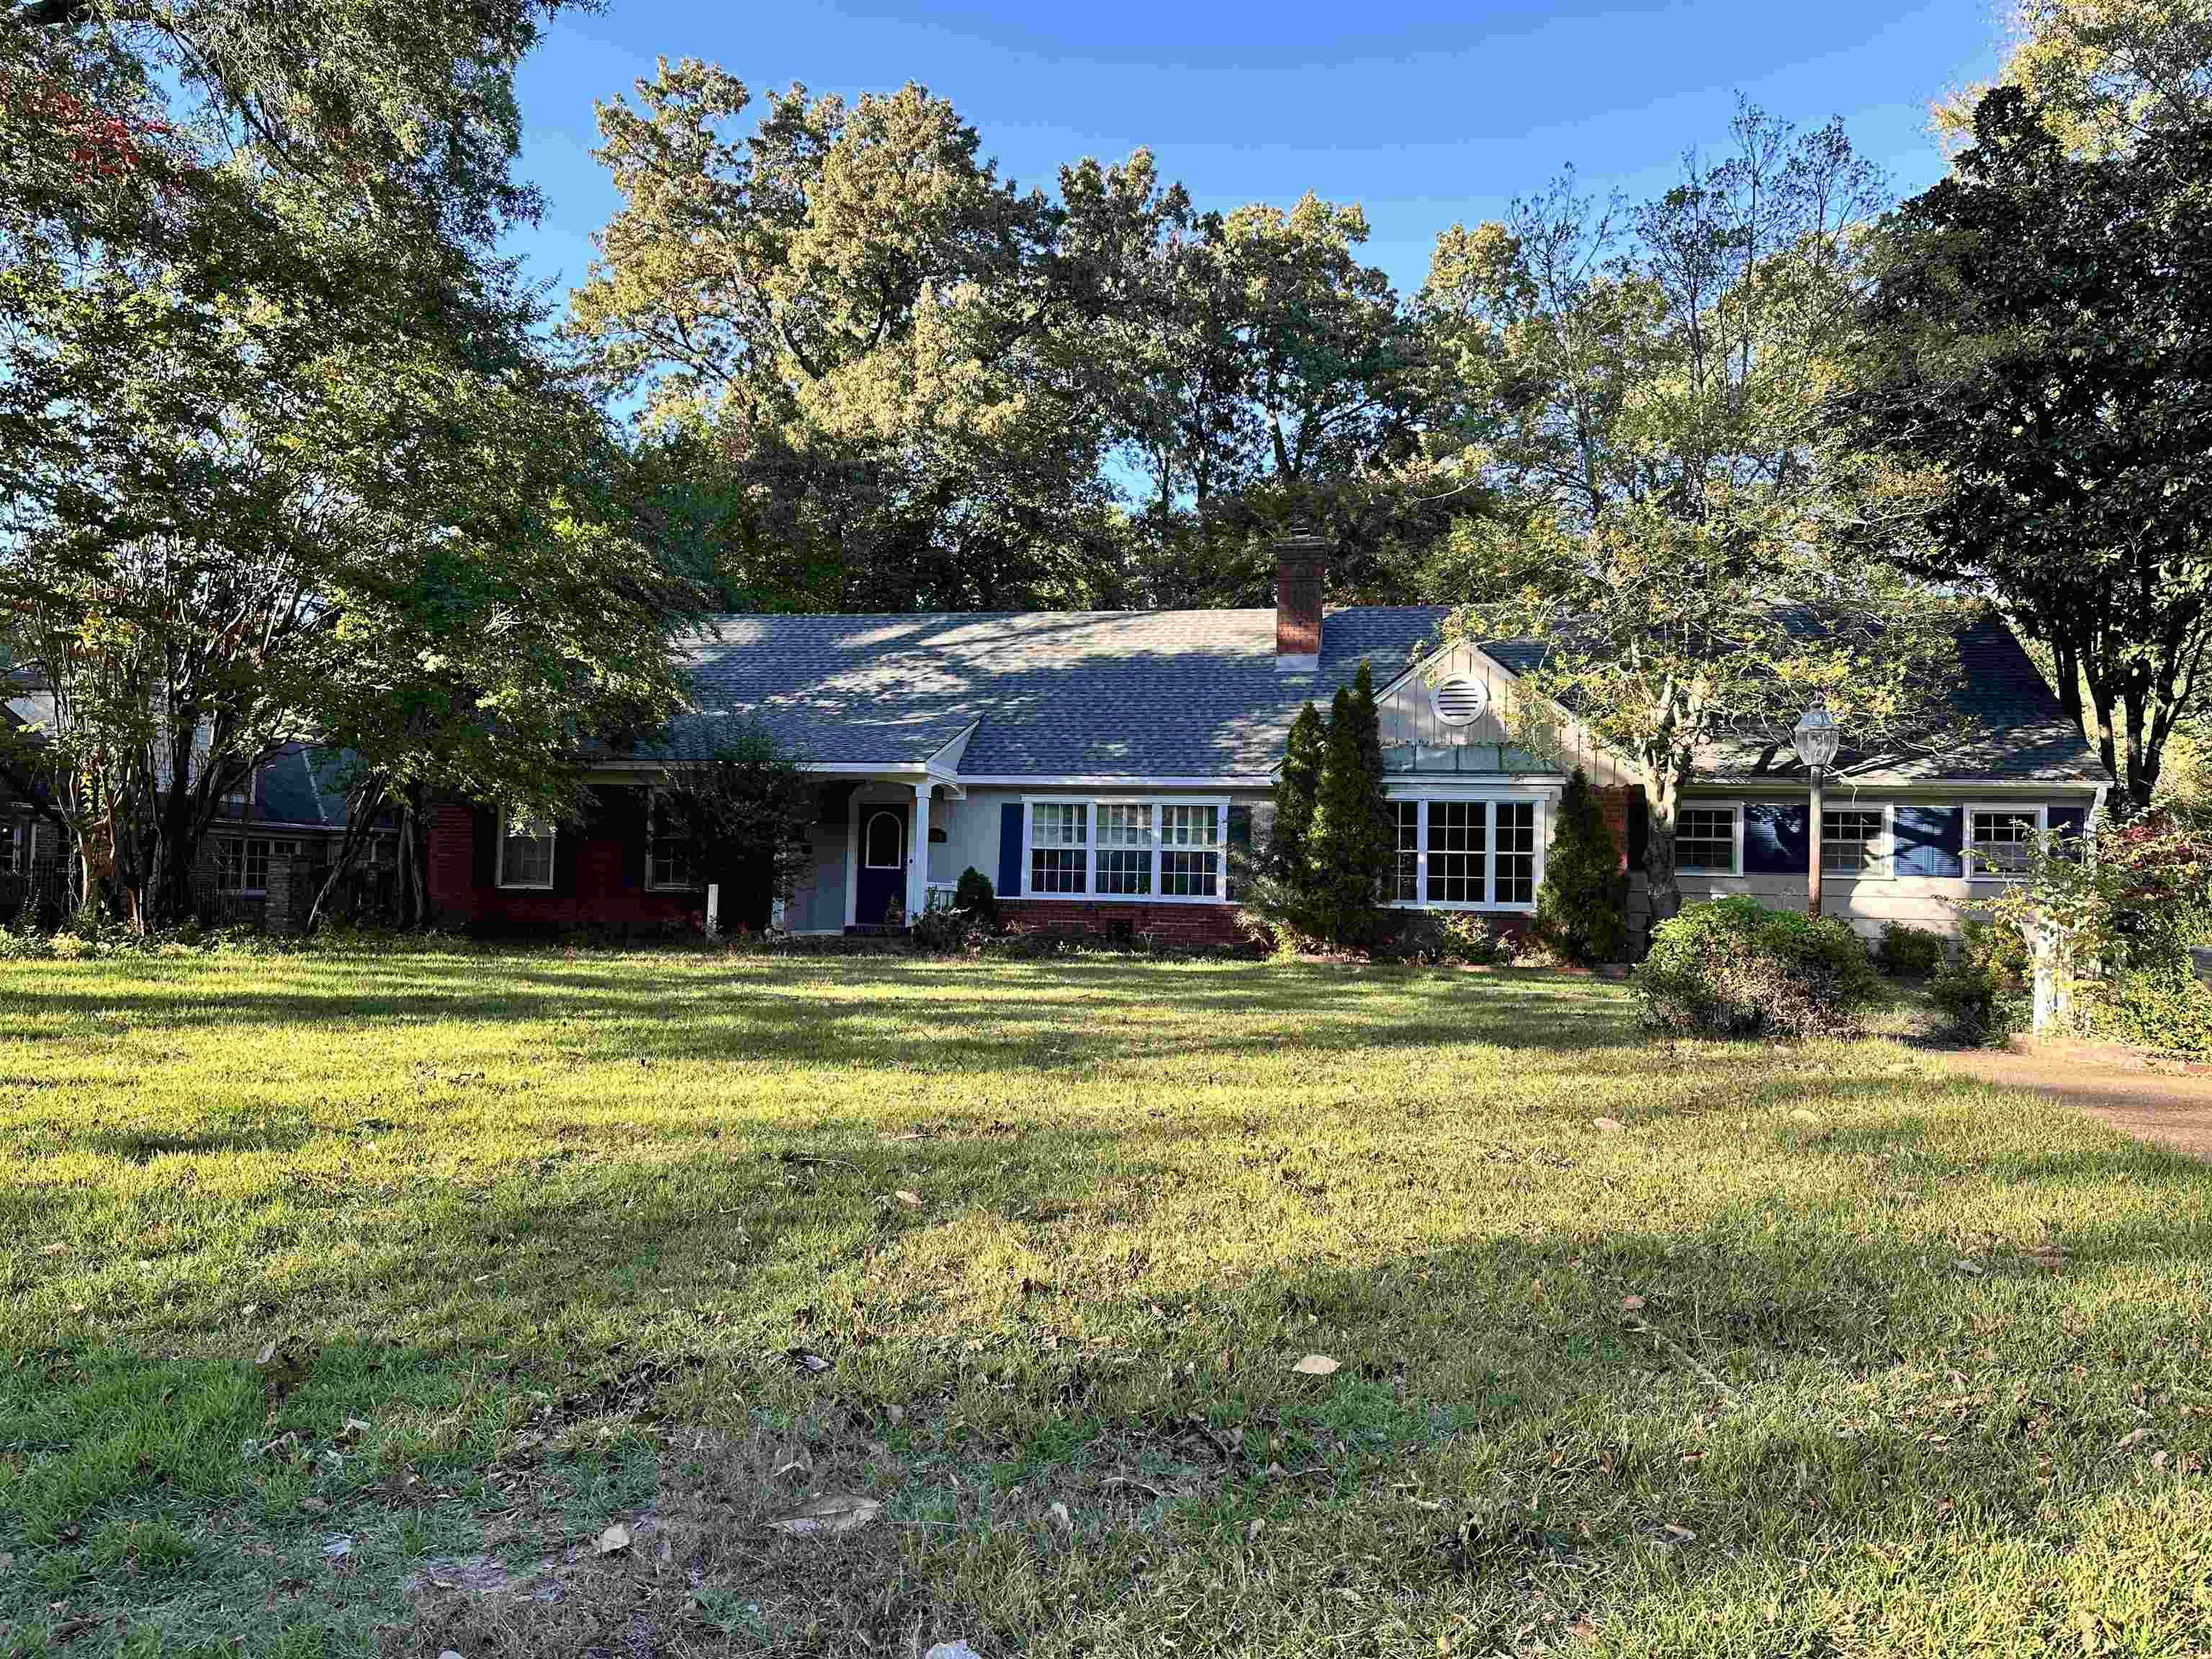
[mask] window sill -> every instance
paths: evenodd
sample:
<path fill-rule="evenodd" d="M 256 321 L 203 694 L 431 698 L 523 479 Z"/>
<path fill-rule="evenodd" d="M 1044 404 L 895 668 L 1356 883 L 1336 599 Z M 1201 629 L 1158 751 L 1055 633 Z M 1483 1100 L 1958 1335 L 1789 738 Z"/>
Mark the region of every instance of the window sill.
<path fill-rule="evenodd" d="M 1504 915 L 1533 915 L 1535 910 L 1534 903 L 1510 903 L 1394 900 L 1383 908 L 1409 911 L 1428 910 Z"/>
<path fill-rule="evenodd" d="M 496 890 L 505 891 L 520 891 L 549 892 L 553 890 L 553 884 L 550 881 L 544 883 L 522 883 L 499 881 L 495 883 Z"/>

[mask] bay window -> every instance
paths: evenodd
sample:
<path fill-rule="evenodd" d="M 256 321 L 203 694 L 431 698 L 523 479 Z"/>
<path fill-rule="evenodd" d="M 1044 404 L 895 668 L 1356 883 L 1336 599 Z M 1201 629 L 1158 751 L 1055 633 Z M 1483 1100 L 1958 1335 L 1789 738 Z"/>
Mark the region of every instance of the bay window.
<path fill-rule="evenodd" d="M 1393 896 L 1395 904 L 1432 908 L 1531 910 L 1542 878 L 1546 828 L 1544 803 L 1534 798 L 1435 797 L 1393 799 L 1391 808 L 1397 836 Z"/>
<path fill-rule="evenodd" d="M 1218 902 L 1225 896 L 1225 861 L 1228 811 L 1226 800 L 1032 799 L 1026 803 L 1025 896 Z"/>

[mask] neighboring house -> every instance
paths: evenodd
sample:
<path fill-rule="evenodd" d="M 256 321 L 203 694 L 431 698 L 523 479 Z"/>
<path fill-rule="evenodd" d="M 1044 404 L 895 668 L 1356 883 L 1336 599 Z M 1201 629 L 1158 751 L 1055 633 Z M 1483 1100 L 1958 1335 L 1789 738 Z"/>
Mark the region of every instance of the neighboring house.
<path fill-rule="evenodd" d="M 1229 856 L 1263 818 L 1288 726 L 1309 699 L 1323 707 L 1366 660 L 1376 678 L 1400 845 L 1395 902 L 1487 914 L 1512 927 L 1531 916 L 1566 769 L 1580 764 L 1602 790 L 1625 860 L 1641 862 L 1642 798 L 1629 771 L 1555 708 L 1542 754 L 1518 748 L 1504 714 L 1535 648 L 1528 641 L 1440 647 L 1440 607 L 1323 607 L 1327 544 L 1301 538 L 1279 545 L 1276 609 L 1207 611 L 720 617 L 690 641 L 702 722 L 756 717 L 794 745 L 820 781 L 811 873 L 773 917 L 763 894 L 720 882 L 722 921 L 820 934 L 878 927 L 944 899 L 968 866 L 989 876 L 1014 924 L 1224 942 L 1237 939 Z M 1939 757 L 1844 755 L 1828 779 L 1824 866 L 1827 907 L 1869 932 L 1893 916 L 1947 927 L 1956 901 L 1990 889 L 2011 850 L 2039 828 L 2087 824 L 2109 780 L 2015 641 L 1992 622 L 1960 641 L 1959 701 L 1984 735 Z M 485 929 L 684 927 L 703 920 L 704 882 L 657 831 L 651 791 L 665 763 L 645 752 L 594 764 L 591 811 L 576 823 L 532 823 L 479 804 L 441 805 L 429 831 L 431 903 L 443 924 Z M 1718 755 L 1683 811 L 1680 846 L 1687 896 L 1747 890 L 1778 906 L 1805 903 L 1808 787 L 1787 746 Z"/>

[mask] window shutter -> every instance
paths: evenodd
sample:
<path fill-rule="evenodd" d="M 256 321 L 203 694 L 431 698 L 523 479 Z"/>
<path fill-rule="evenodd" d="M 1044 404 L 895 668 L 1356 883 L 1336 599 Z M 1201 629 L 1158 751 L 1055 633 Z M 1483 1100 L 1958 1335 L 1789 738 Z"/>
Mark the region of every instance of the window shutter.
<path fill-rule="evenodd" d="M 1963 807 L 1899 805 L 1893 814 L 1897 875 L 1955 878 L 1963 875 L 1964 811 Z"/>
<path fill-rule="evenodd" d="M 620 786 L 606 787 L 597 792 L 599 828 L 617 845 L 620 887 L 628 890 L 640 889 L 645 883 L 647 853 L 647 787 Z"/>
<path fill-rule="evenodd" d="M 2087 808 L 2077 805 L 2051 805 L 2047 811 L 2047 826 L 2051 833 L 2065 837 L 2059 844 L 2063 853 L 2070 856 L 2078 855 L 2079 842 L 2087 835 L 2088 817 Z"/>
<path fill-rule="evenodd" d="M 1744 866 L 1746 872 L 1806 874 L 1808 853 L 1807 826 L 1808 807 L 1805 803 L 1771 802 L 1747 802 L 1744 809 Z"/>
<path fill-rule="evenodd" d="M 580 845 L 584 837 L 584 824 L 580 822 L 558 823 L 555 835 L 551 892 L 574 894 L 579 890 L 577 875 Z"/>
<path fill-rule="evenodd" d="M 471 817 L 473 881 L 477 890 L 489 891 L 496 884 L 500 816 L 495 809 L 478 805 L 461 805 L 456 804 L 442 810 L 466 811 Z"/>
<path fill-rule="evenodd" d="M 1249 856 L 1253 836 L 1253 807 L 1246 805 L 1231 805 L 1227 810 L 1226 839 L 1228 853 L 1223 893 L 1224 897 L 1233 902 L 1242 898 L 1242 884 L 1237 878 L 1241 864 Z"/>
<path fill-rule="evenodd" d="M 1018 800 L 1002 804 L 1000 819 L 1000 845 L 998 872 L 998 895 L 1001 897 L 1019 897 L 1022 889 L 1024 806 Z"/>

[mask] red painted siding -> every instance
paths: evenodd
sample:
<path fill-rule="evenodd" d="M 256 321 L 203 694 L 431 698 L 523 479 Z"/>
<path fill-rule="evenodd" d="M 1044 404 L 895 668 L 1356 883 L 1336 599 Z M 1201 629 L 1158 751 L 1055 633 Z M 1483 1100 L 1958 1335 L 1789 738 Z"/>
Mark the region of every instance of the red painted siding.
<path fill-rule="evenodd" d="M 582 822 L 562 824 L 556 842 L 553 887 L 546 890 L 498 887 L 493 845 L 496 817 L 489 809 L 465 801 L 444 801 L 434 809 L 428 833 L 430 906 L 441 926 L 490 933 L 530 933 L 590 928 L 643 933 L 704 925 L 704 890 L 663 891 L 646 888 L 642 790 L 609 787 L 598 792 L 597 809 Z"/>

